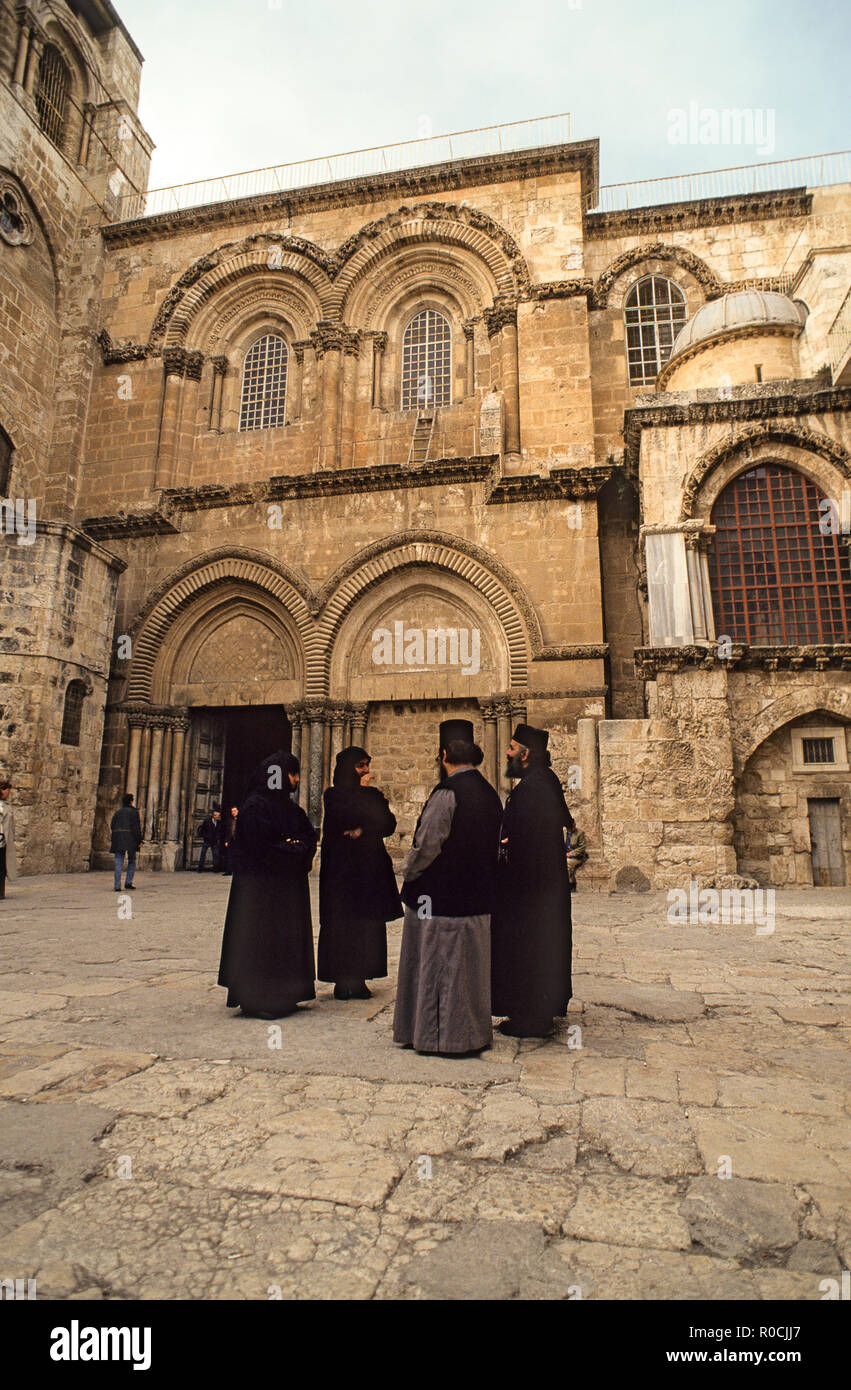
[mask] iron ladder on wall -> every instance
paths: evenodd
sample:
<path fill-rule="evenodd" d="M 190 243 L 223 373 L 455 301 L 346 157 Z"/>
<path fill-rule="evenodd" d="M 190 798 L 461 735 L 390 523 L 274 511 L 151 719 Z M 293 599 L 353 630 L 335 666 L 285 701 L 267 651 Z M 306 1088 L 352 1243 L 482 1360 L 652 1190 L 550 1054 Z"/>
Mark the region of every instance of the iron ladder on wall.
<path fill-rule="evenodd" d="M 407 462 L 409 467 L 423 464 L 427 459 L 432 440 L 436 415 L 436 411 L 432 409 L 431 411 L 417 411 L 416 421 Z"/>

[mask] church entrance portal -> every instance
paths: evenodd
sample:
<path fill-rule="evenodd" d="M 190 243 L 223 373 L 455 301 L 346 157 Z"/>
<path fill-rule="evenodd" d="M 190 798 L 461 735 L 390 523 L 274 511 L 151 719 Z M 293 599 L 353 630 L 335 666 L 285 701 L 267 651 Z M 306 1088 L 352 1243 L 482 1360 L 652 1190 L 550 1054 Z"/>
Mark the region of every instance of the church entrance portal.
<path fill-rule="evenodd" d="M 269 706 L 200 708 L 192 710 L 189 758 L 189 780 L 186 823 L 184 829 L 184 867 L 197 868 L 201 846 L 198 830 L 202 822 L 211 812 L 214 803 L 225 809 L 242 803 L 253 771 L 262 760 L 279 749 L 291 750 L 291 726 L 282 705 Z"/>

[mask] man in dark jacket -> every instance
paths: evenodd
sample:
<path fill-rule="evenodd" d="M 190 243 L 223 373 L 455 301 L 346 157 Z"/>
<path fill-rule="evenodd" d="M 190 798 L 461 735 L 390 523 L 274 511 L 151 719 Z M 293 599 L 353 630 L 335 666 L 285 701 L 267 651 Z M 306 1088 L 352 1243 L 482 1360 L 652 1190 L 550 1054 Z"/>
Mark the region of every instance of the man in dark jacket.
<path fill-rule="evenodd" d="M 474 743 L 472 722 L 452 719 L 440 725 L 440 757 L 444 778 L 431 794 L 418 821 L 411 850 L 403 866 L 405 911 L 394 1022 L 394 1042 L 425 1052 L 459 1054 L 479 1051 L 492 1043 L 490 992 L 490 915 L 494 905 L 498 838 L 502 808 L 498 795 L 477 769 L 484 755 Z"/>
<path fill-rule="evenodd" d="M 508 749 L 506 774 L 520 780 L 507 800 L 501 828 L 497 902 L 492 921 L 492 1003 L 495 1016 L 509 1015 L 498 1029 L 512 1037 L 542 1037 L 551 1034 L 554 1017 L 565 1015 L 571 994 L 571 904 L 564 831 L 575 829 L 560 783 L 549 765 L 548 732 L 526 725 L 518 725 Z"/>
<path fill-rule="evenodd" d="M 203 871 L 207 853 L 211 851 L 214 872 L 219 870 L 220 839 L 221 833 L 221 810 L 219 804 L 213 804 L 212 813 L 201 824 L 199 828 L 199 835 L 202 840 L 202 845 L 198 868 L 199 873 Z"/>
<path fill-rule="evenodd" d="M 134 891 L 134 879 L 138 849 L 143 841 L 143 834 L 138 810 L 133 806 L 133 794 L 125 793 L 122 807 L 114 813 L 111 822 L 111 851 L 114 855 L 115 868 L 114 891 L 121 892 L 121 879 L 125 855 L 127 856 L 127 868 L 125 886 L 127 890 Z"/>

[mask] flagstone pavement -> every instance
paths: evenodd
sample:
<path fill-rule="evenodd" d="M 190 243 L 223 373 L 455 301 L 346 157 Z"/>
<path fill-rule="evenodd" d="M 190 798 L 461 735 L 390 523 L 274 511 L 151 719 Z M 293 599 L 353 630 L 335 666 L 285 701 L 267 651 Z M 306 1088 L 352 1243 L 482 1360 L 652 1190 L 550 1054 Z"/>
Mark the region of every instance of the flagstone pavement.
<path fill-rule="evenodd" d="M 552 1040 L 517 1042 L 500 1036 L 478 1060 L 422 1057 L 392 1044 L 392 1012 L 401 923 L 390 926 L 391 972 L 367 1002 L 337 1003 L 329 985 L 317 985 L 318 1000 L 276 1025 L 230 1013 L 215 982 L 229 880 L 215 874 L 141 874 L 132 899 L 113 894 L 108 873 L 18 879 L 0 910 L 0 1279 L 35 1278 L 38 1299 L 88 1299 L 823 1299 L 851 1266 L 848 980 L 851 890 L 777 891 L 773 934 L 758 934 L 753 925 L 670 925 L 665 893 L 575 895 L 575 999 Z M 118 917 L 123 902 L 132 903 L 132 921 Z"/>

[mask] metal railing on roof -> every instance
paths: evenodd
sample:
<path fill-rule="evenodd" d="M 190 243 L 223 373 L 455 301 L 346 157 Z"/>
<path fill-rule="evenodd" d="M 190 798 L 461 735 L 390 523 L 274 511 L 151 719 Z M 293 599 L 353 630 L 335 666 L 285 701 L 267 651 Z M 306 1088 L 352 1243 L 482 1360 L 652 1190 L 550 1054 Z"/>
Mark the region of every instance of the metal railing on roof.
<path fill-rule="evenodd" d="M 823 186 L 851 182 L 851 151 L 846 150 L 811 156 L 732 167 L 698 173 L 600 186 L 596 200 L 589 198 L 586 212 L 627 211 L 645 207 L 679 203 L 708 198 L 782 190 L 786 188 Z"/>
<path fill-rule="evenodd" d="M 284 192 L 319 184 L 501 153 L 568 143 L 572 140 L 572 118 L 568 112 L 551 116 L 469 130 L 279 165 L 127 195 L 118 199 L 117 222 L 277 192 Z"/>

